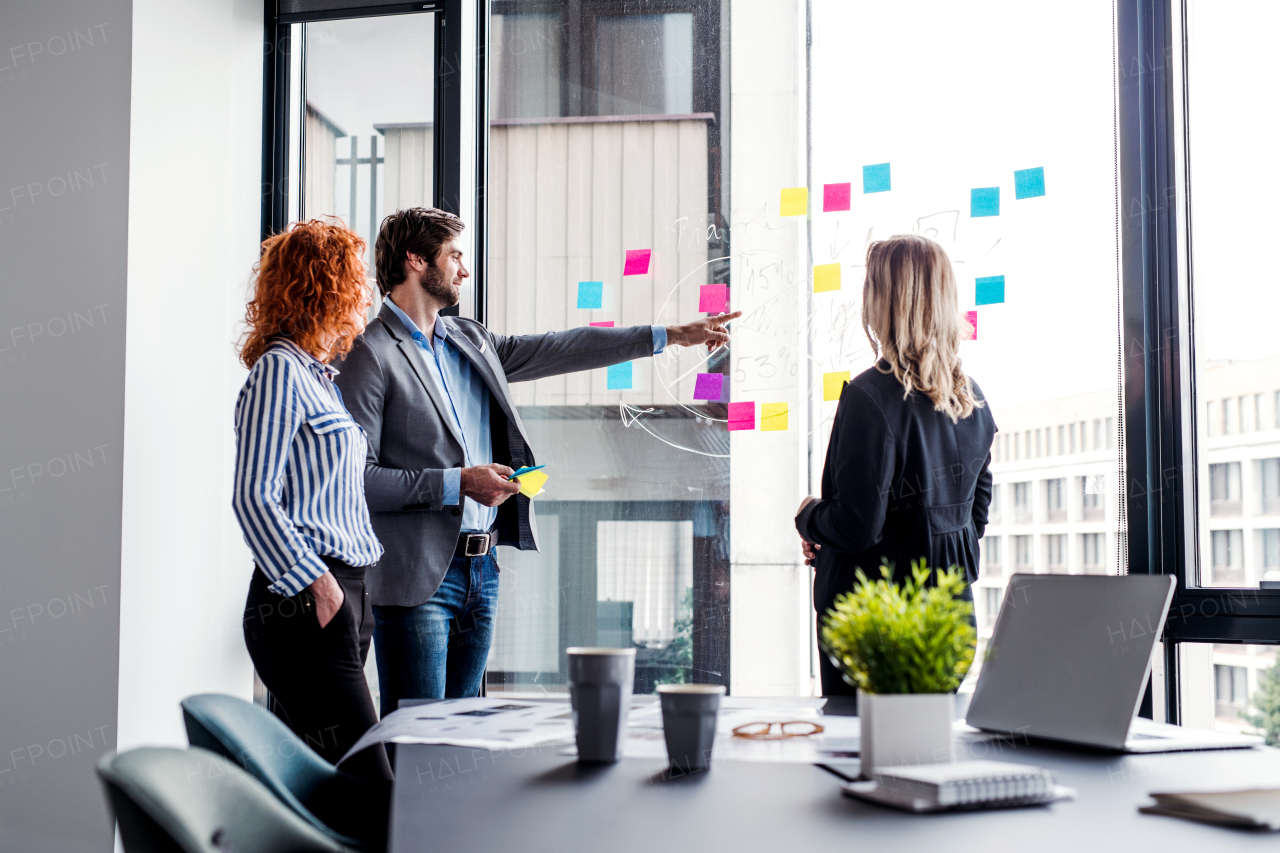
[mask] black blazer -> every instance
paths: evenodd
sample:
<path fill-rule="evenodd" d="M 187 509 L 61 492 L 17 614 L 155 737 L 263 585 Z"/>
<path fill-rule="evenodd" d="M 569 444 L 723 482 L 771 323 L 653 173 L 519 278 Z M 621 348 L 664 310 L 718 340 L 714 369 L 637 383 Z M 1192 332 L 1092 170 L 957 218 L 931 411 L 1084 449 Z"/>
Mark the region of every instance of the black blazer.
<path fill-rule="evenodd" d="M 985 405 L 957 423 L 934 409 L 928 397 L 915 391 L 905 400 L 903 387 L 894 376 L 872 367 L 845 385 L 838 405 L 824 468 L 821 500 L 812 501 L 795 520 L 801 537 L 822 545 L 816 563 L 814 601 L 820 620 L 837 596 L 852 589 L 859 566 L 872 579 L 879 578 L 882 558 L 893 564 L 897 580 L 909 576 L 911 561 L 925 557 L 931 570 L 962 566 L 971 584 L 979 574 L 979 539 L 985 530 L 992 491 L 990 452 L 996 428 L 990 409 Z M 983 399 L 975 382 L 974 395 Z"/>

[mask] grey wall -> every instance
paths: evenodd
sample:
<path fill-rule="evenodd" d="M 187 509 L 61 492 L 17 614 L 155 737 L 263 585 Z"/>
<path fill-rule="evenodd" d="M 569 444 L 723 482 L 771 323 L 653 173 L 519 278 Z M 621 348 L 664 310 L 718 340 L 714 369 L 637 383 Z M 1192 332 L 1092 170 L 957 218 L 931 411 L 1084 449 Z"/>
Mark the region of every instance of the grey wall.
<path fill-rule="evenodd" d="M 131 1 L 127 0 L 7 1 L 0 4 L 0 850 L 109 851 L 113 833 L 93 765 L 116 742 L 128 180 L 130 111 Z"/>

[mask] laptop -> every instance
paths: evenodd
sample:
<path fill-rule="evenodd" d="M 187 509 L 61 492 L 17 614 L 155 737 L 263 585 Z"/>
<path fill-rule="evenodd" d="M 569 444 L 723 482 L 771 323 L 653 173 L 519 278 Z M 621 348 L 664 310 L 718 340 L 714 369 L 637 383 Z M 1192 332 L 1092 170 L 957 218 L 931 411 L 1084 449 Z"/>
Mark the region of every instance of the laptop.
<path fill-rule="evenodd" d="M 1150 671 L 1153 648 L 1161 636 L 1176 583 L 1170 576 L 1136 575 L 1122 577 L 1014 574 L 1010 579 L 965 722 L 983 731 L 1054 740 L 1120 752 L 1143 753 L 1260 746 L 1262 737 L 1226 734 L 1163 724 L 1135 717 Z"/>

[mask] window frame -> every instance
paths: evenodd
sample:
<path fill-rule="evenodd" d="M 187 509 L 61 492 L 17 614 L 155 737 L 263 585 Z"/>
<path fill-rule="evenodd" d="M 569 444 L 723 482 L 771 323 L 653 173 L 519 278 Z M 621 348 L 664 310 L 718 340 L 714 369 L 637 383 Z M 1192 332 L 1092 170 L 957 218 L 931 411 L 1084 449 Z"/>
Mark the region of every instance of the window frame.
<path fill-rule="evenodd" d="M 289 187 L 291 160 L 295 153 L 290 150 L 290 107 L 291 75 L 291 25 L 333 20 L 434 13 L 436 67 L 433 104 L 434 140 L 432 206 L 458 215 L 464 183 L 461 173 L 461 110 L 462 88 L 461 61 L 463 0 L 421 0 L 415 3 L 367 4 L 354 0 L 339 8 L 314 9 L 309 7 L 328 5 L 307 0 L 266 0 L 264 7 L 268 42 L 264 55 L 264 81 L 261 240 L 282 231 L 289 223 L 290 189 L 300 192 L 303 179 L 299 170 L 299 187 Z M 476 261 L 472 273 L 476 315 L 483 322 L 485 226 L 482 203 L 476 205 Z M 476 143 L 477 166 L 472 188 L 481 201 L 487 172 L 487 134 L 481 134 Z M 477 105 L 488 104 L 483 51 L 477 59 Z M 488 0 L 477 0 L 477 39 L 488 36 Z M 441 313 L 457 315 L 457 306 Z M 481 122 L 478 130 L 487 130 L 487 123 Z"/>
<path fill-rule="evenodd" d="M 1120 193 L 1122 339 L 1124 502 L 1127 512 L 1128 572 L 1173 575 L 1177 583 L 1164 634 L 1166 720 L 1180 722 L 1178 646 L 1185 643 L 1278 644 L 1280 638 L 1280 590 L 1194 587 L 1199 560 L 1196 423 L 1201 403 L 1194 386 L 1193 235 L 1189 214 L 1192 188 L 1186 115 L 1187 74 L 1186 9 L 1184 0 L 1120 0 L 1117 4 L 1118 166 Z"/>

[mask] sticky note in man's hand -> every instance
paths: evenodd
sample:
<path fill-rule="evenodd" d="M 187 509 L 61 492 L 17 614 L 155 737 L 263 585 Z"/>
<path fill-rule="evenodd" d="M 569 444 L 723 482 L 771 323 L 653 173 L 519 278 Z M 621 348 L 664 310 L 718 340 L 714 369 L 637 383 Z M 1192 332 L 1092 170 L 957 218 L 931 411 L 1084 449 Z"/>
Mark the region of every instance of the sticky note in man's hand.
<path fill-rule="evenodd" d="M 542 470 L 535 469 L 513 477 L 520 485 L 520 493 L 528 498 L 532 498 L 539 494 L 543 491 L 542 487 L 549 478 Z"/>

